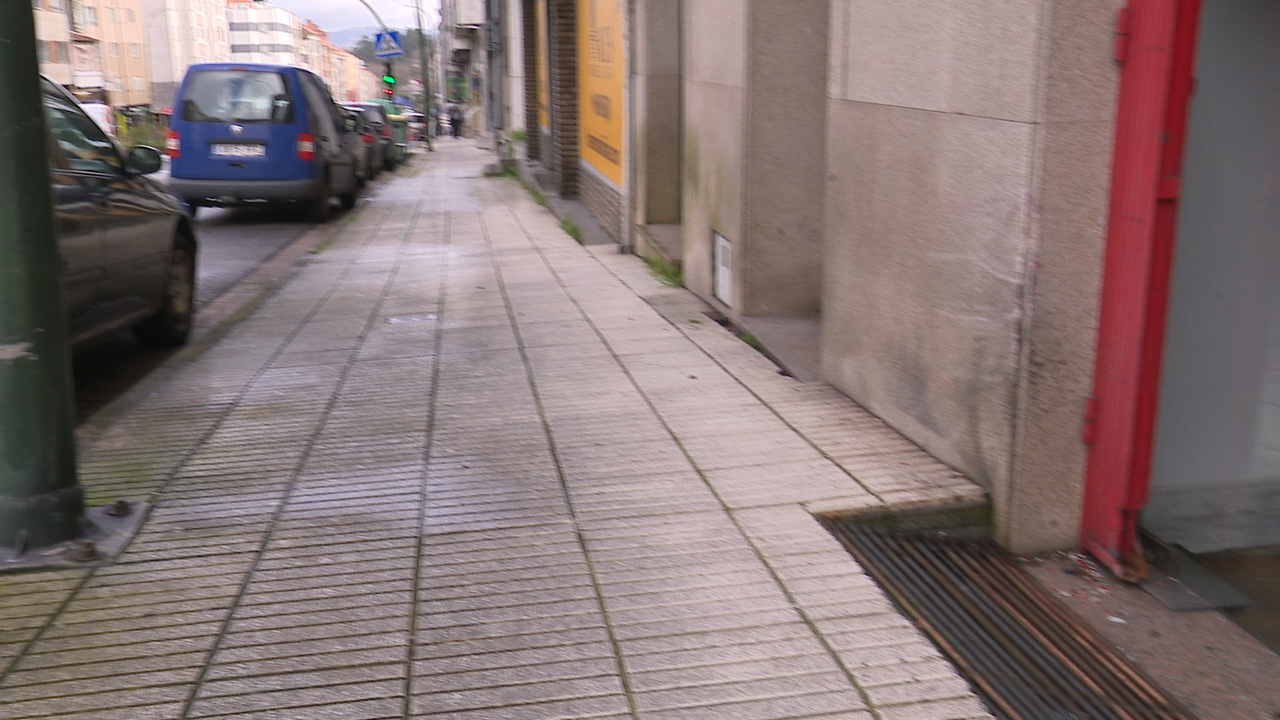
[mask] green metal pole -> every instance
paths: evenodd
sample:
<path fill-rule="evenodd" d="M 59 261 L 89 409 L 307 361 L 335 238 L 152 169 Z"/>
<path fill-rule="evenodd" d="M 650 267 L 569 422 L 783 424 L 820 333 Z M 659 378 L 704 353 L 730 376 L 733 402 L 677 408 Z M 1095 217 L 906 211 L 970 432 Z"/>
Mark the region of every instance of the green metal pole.
<path fill-rule="evenodd" d="M 41 98 L 32 4 L 4 1 L 0 3 L 0 315 L 0 547 L 19 550 L 55 544 L 83 534 L 83 492 L 76 478 L 72 401 L 60 262 L 55 234 L 47 155 L 47 138 Z"/>
<path fill-rule="evenodd" d="M 433 97 L 430 87 L 430 74 L 428 70 L 427 57 L 422 22 L 421 0 L 415 0 L 415 14 L 418 32 L 418 44 L 420 67 L 420 77 L 425 99 L 422 104 L 424 117 L 424 133 L 427 139 L 427 146 L 429 151 L 433 151 L 433 123 L 436 114 L 433 109 Z"/>

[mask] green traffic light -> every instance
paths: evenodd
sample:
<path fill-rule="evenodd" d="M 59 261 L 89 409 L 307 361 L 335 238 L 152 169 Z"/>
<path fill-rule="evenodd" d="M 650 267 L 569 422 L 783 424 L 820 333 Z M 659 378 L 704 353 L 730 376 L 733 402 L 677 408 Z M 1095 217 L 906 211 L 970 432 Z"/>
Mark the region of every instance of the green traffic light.
<path fill-rule="evenodd" d="M 390 84 L 396 84 L 396 77 L 389 75 L 384 75 L 382 79 L 385 83 Z"/>

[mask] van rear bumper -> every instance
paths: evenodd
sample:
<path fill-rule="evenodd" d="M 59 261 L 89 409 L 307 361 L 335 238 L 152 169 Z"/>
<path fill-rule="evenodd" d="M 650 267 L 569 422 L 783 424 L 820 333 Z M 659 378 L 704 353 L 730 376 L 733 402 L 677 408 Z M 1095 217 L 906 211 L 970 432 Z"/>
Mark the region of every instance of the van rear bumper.
<path fill-rule="evenodd" d="M 223 180 L 189 179 L 170 176 L 169 187 L 173 193 L 194 204 L 236 205 L 251 201 L 310 200 L 317 198 L 321 185 L 316 179 L 309 178 L 297 180 Z"/>

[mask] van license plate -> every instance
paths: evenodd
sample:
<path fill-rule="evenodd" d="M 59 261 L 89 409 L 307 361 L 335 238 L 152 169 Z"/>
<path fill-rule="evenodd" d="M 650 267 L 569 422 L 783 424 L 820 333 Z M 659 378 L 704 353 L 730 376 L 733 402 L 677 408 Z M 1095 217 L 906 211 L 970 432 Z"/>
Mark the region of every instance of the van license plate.
<path fill-rule="evenodd" d="M 266 149 L 265 145 L 259 144 L 211 144 L 211 150 L 212 154 L 218 156 L 245 157 L 257 157 L 266 155 Z"/>

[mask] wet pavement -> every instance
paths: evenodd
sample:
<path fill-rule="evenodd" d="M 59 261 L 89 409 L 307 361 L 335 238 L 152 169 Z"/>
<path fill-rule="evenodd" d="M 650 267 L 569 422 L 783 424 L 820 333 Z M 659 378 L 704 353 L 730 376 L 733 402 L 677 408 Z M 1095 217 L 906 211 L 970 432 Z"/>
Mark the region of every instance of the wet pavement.
<path fill-rule="evenodd" d="M 639 260 L 607 246 L 580 247 L 512 179 L 479 177 L 487 154 L 456 141 L 417 161 L 342 222 L 320 252 L 260 283 L 263 295 L 165 366 L 156 379 L 82 427 L 81 480 L 91 501 L 147 500 L 151 513 L 137 537 L 114 562 L 0 576 L 0 693 L 5 717 L 498 718 L 975 718 L 988 716 L 952 668 L 810 515 L 811 511 L 981 500 L 980 489 L 926 456 L 827 385 L 798 383 L 707 317 L 693 295 L 658 283 Z"/>

